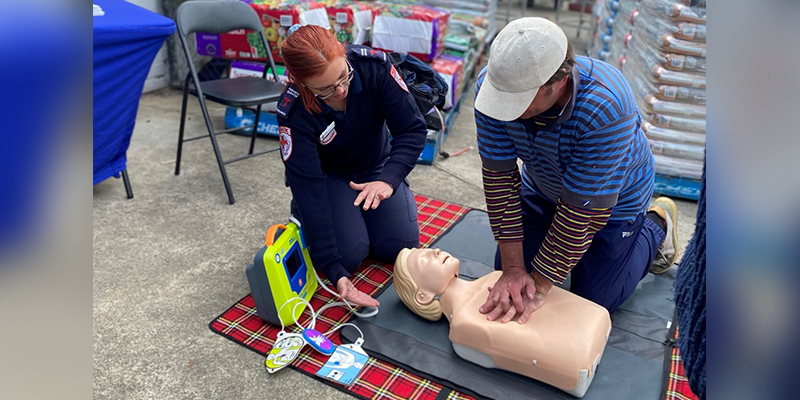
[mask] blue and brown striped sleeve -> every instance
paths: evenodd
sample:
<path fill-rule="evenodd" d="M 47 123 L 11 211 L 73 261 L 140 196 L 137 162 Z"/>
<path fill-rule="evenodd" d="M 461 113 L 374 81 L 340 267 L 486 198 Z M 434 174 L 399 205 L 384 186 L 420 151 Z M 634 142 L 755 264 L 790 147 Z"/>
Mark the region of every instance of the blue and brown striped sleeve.
<path fill-rule="evenodd" d="M 482 162 L 482 173 L 484 190 L 490 222 L 494 236 L 496 241 L 521 241 L 523 237 L 522 230 L 520 197 L 521 179 L 517 163 L 517 155 L 515 147 L 506 129 L 505 123 L 483 115 L 476 108 L 475 113 L 478 147 Z M 476 97 L 485 76 L 485 69 L 479 75 L 476 85 Z"/>
<path fill-rule="evenodd" d="M 542 275 L 556 283 L 562 283 L 572 269 L 582 257 L 591 244 L 594 234 L 605 226 L 611 214 L 611 208 L 595 209 L 580 208 L 570 205 L 559 199 L 558 204 L 554 218 L 545 238 L 532 262 L 534 269 Z"/>

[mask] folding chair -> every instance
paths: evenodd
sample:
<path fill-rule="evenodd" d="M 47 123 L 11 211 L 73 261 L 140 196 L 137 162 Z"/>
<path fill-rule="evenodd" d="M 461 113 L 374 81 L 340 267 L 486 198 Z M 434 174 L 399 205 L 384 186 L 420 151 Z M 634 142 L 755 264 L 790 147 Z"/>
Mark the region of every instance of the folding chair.
<path fill-rule="evenodd" d="M 183 143 L 203 138 L 210 137 L 230 204 L 234 204 L 234 198 L 224 165 L 278 150 L 280 147 L 253 154 L 262 104 L 277 101 L 285 87 L 278 79 L 273 58 L 258 15 L 248 4 L 237 1 L 190 1 L 182 4 L 177 11 L 177 21 L 178 33 L 190 70 L 184 84 L 175 175 L 179 175 Z M 200 81 L 192 61 L 186 37 L 194 32 L 223 33 L 240 29 L 244 29 L 257 31 L 269 58 L 269 65 L 265 67 L 261 78 L 249 77 Z M 250 146 L 248 155 L 224 161 L 215 135 L 233 132 L 249 128 L 249 126 L 214 131 L 206 105 L 207 99 L 224 105 L 251 109 L 255 105 L 255 121 L 252 126 Z M 188 93 L 198 97 L 208 132 L 206 135 L 184 139 L 184 132 Z M 274 81 L 267 80 L 267 70 L 271 68 Z"/>

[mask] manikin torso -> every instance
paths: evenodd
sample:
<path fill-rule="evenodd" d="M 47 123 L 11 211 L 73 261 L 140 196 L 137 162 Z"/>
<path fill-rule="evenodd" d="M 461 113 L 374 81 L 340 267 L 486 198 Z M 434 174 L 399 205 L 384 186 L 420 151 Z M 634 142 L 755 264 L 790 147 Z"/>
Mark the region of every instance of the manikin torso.
<path fill-rule="evenodd" d="M 449 337 L 457 354 L 461 357 L 484 366 L 511 371 L 546 383 L 579 397 L 583 395 L 592 379 L 603 352 L 612 325 L 606 309 L 592 302 L 557 287 L 552 288 L 543 306 L 532 314 L 527 322 L 521 325 L 514 320 L 507 323 L 490 321 L 478 311 L 487 298 L 489 287 L 494 285 L 502 273 L 498 270 L 471 282 L 457 277 L 459 261 L 445 253 L 441 253 L 437 250 L 413 250 L 412 252 L 433 252 L 428 260 L 409 258 L 408 269 L 416 282 L 440 282 L 417 293 L 419 301 L 438 292 L 442 311 L 450 323 Z"/>

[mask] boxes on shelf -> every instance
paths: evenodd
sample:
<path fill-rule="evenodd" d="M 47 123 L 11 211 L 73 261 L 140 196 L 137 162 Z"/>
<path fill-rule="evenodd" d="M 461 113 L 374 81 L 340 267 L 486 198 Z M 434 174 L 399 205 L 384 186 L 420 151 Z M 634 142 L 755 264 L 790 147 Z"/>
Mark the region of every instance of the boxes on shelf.
<path fill-rule="evenodd" d="M 313 24 L 332 30 L 341 43 L 349 43 L 353 40 L 354 34 L 366 38 L 366 33 L 373 16 L 370 7 L 362 3 L 342 0 L 325 0 L 321 1 L 303 0 L 241 0 L 249 3 L 261 20 L 269 48 L 276 62 L 283 62 L 279 49 L 291 26 L 298 23 L 304 25 Z M 235 58 L 259 60 L 267 60 L 266 50 L 261 48 L 257 32 L 240 30 L 219 35 L 202 33 L 198 33 L 197 49 L 199 54 L 222 58 Z M 356 26 L 357 20 L 362 22 L 357 30 Z M 365 10 L 366 15 L 357 13 Z"/>
<path fill-rule="evenodd" d="M 373 21 L 372 32 L 372 46 L 382 50 L 411 54 L 423 61 L 429 62 L 442 53 L 444 38 L 448 29 L 450 15 L 448 11 L 429 6 L 408 4 L 394 4 L 378 2 L 377 15 Z"/>
<path fill-rule="evenodd" d="M 267 59 L 266 49 L 261 48 L 257 32 L 240 30 L 217 35 L 202 33 L 197 34 L 198 54 L 222 58 L 233 58 L 263 60 Z M 281 2 L 276 1 L 254 0 L 250 4 L 256 12 L 261 20 L 268 46 L 276 62 L 282 62 L 279 52 L 280 47 L 289 27 L 299 22 L 299 15 L 296 8 L 297 0 L 285 0 Z M 213 52 L 209 52 L 206 40 L 220 44 L 220 50 Z M 200 41 L 201 35 L 204 41 Z"/>
<path fill-rule="evenodd" d="M 229 78 L 236 78 L 249 76 L 261 78 L 264 70 L 265 64 L 263 63 L 252 61 L 246 61 L 234 60 L 231 64 L 228 74 Z M 280 82 L 288 85 L 288 77 L 286 69 L 283 65 L 276 65 L 276 73 Z M 267 79 L 274 80 L 270 70 L 267 75 Z"/>
<path fill-rule="evenodd" d="M 366 2 L 343 0 L 317 0 L 318 3 L 324 6 L 328 16 L 329 24 L 337 39 L 342 43 L 346 43 L 362 44 L 370 41 L 369 33 L 376 11 Z"/>
<path fill-rule="evenodd" d="M 448 84 L 448 92 L 443 110 L 447 110 L 451 108 L 455 105 L 461 94 L 461 88 L 464 77 L 464 70 L 465 64 L 463 58 L 446 54 L 438 57 L 433 60 L 432 66 Z"/>

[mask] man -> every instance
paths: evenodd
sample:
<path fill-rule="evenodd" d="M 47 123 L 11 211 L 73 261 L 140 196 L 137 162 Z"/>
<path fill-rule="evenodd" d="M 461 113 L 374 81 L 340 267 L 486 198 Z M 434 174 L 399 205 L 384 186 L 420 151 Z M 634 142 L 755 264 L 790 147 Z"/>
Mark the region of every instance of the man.
<path fill-rule="evenodd" d="M 509 321 L 517 315 L 519 323 L 525 323 L 531 313 L 543 305 L 552 286 L 561 283 L 571 274 L 570 291 L 613 311 L 628 297 L 648 271 L 663 272 L 675 261 L 677 243 L 676 228 L 677 208 L 669 198 L 661 197 L 648 209 L 654 182 L 654 161 L 645 136 L 640 128 L 641 120 L 633 92 L 620 71 L 603 62 L 586 57 L 575 57 L 561 28 L 544 18 L 522 18 L 509 23 L 494 40 L 488 65 L 480 74 L 476 86 L 475 110 L 479 151 L 482 159 L 484 188 L 491 226 L 498 246 L 494 268 L 504 271 L 480 310 L 490 320 Z M 518 157 L 523 163 L 521 174 L 517 164 Z"/>

